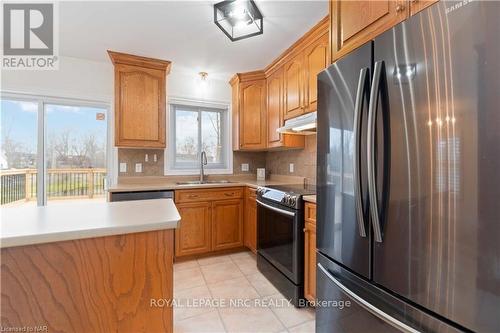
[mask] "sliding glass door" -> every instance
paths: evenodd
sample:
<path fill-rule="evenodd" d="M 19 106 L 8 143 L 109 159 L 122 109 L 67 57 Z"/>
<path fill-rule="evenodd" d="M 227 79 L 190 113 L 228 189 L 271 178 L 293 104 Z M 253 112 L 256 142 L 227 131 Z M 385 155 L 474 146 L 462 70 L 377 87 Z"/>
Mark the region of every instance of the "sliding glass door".
<path fill-rule="evenodd" d="M 41 98 L 30 100 L 26 99 L 2 98 L 1 119 L 1 191 L 1 205 L 63 203 L 76 200 L 105 200 L 105 190 L 108 160 L 107 146 L 108 140 L 108 106 L 84 101 L 58 100 Z"/>
<path fill-rule="evenodd" d="M 0 144 L 1 148 L 0 159 L 0 199 L 1 205 L 19 205 L 23 204 L 36 203 L 37 197 L 37 171 L 38 161 L 37 157 L 38 139 L 38 103 L 35 101 L 10 99 L 6 100 L 2 99 L 1 104 L 0 116 L 1 126 Z"/>

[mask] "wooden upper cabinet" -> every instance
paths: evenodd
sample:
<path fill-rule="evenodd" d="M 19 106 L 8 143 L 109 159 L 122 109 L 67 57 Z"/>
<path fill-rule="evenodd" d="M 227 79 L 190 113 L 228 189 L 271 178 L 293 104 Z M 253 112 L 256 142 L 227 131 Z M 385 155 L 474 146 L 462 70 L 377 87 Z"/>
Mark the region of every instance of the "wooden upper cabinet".
<path fill-rule="evenodd" d="M 317 91 L 316 80 L 316 75 L 327 66 L 329 55 L 328 39 L 329 21 L 326 17 L 315 26 L 268 66 L 264 70 L 237 74 L 230 80 L 232 91 L 233 143 L 233 150 L 256 150 L 294 148 L 304 148 L 305 142 L 304 136 L 277 133 L 276 130 L 284 125 L 285 120 L 316 110 Z"/>
<path fill-rule="evenodd" d="M 409 5 L 407 0 L 344 1 L 342 0 L 331 0 L 330 5 L 331 39 L 331 52 L 332 62 L 358 47 L 407 18 L 409 15 Z"/>
<path fill-rule="evenodd" d="M 282 135 L 276 131 L 283 123 L 283 70 L 279 70 L 267 79 L 267 129 L 268 147 L 279 146 L 281 145 Z"/>
<path fill-rule="evenodd" d="M 305 144 L 305 140 L 304 136 L 285 134 L 281 134 L 277 132 L 277 128 L 284 126 L 284 118 L 283 113 L 284 101 L 283 70 L 282 67 L 267 78 L 267 147 L 271 149 L 274 148 L 303 148 Z"/>
<path fill-rule="evenodd" d="M 328 34 L 325 34 L 315 43 L 307 48 L 304 55 L 305 73 L 306 80 L 305 81 L 305 92 L 304 96 L 305 100 L 304 104 L 305 106 L 305 112 L 312 112 L 317 110 L 317 75 L 327 67 L 329 59 L 328 54 L 329 39 Z"/>
<path fill-rule="evenodd" d="M 261 79 L 252 81 L 240 83 L 239 116 L 239 149 L 265 149 L 267 145 L 266 94 L 266 88 L 265 79 Z"/>
<path fill-rule="evenodd" d="M 410 4 L 410 16 L 414 15 L 417 13 L 433 4 L 438 2 L 440 0 L 409 0 Z"/>
<path fill-rule="evenodd" d="M 213 229 L 212 240 L 212 250 L 221 250 L 243 246 L 243 200 L 239 199 L 235 199 L 233 200 L 213 201 L 212 216 Z"/>
<path fill-rule="evenodd" d="M 296 57 L 287 63 L 284 67 L 284 120 L 302 115 L 304 110 L 303 101 L 303 64 L 301 55 L 297 55 Z"/>
<path fill-rule="evenodd" d="M 161 60 L 148 58 L 108 51 L 110 57 L 115 66 L 115 146 L 122 147 L 165 148 L 165 142 L 166 132 L 165 128 L 166 118 L 166 76 L 170 69 L 170 62 Z"/>

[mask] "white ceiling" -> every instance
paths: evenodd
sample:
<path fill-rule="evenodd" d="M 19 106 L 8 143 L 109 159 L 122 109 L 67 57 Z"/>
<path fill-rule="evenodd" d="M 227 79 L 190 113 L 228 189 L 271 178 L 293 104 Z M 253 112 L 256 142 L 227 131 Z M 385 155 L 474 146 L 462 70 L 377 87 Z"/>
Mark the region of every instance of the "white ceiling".
<path fill-rule="evenodd" d="M 107 49 L 173 61 L 173 70 L 196 73 L 200 71 L 207 71 L 212 79 L 220 79 L 227 80 L 233 73 L 262 69 L 320 20 L 328 14 L 328 1 L 275 1 L 255 0 L 264 17 L 264 34 L 232 43 L 213 22 L 213 4 L 218 1 L 176 1 L 130 2 L 125 1 L 109 2 L 61 2 L 59 6 L 60 55 L 108 62 Z"/>

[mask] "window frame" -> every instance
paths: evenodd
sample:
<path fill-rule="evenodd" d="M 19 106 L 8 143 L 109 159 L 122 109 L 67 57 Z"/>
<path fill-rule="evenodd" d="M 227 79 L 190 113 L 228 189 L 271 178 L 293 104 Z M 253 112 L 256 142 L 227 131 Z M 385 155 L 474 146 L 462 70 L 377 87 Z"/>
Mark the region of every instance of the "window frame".
<path fill-rule="evenodd" d="M 176 150 L 176 111 L 181 108 L 187 111 L 198 112 L 199 121 L 198 122 L 198 140 L 197 144 L 199 148 L 202 143 L 202 131 L 201 116 L 203 112 L 218 112 L 221 114 L 222 144 L 222 163 L 210 163 L 204 167 L 205 174 L 233 174 L 233 164 L 231 138 L 230 114 L 229 105 L 221 103 L 220 104 L 180 100 L 170 100 L 168 106 L 168 123 L 167 130 L 168 144 L 165 152 L 164 175 L 196 175 L 200 173 L 199 163 L 188 163 L 184 166 L 180 166 L 175 162 Z"/>
<path fill-rule="evenodd" d="M 49 96 L 9 92 L 0 92 L 0 100 L 13 100 L 17 101 L 37 103 L 37 169 L 37 206 L 47 206 L 46 179 L 47 166 L 46 161 L 47 127 L 46 114 L 46 105 L 55 105 L 81 107 L 89 107 L 100 108 L 106 110 L 107 123 L 106 154 L 106 161 L 107 175 L 105 179 L 105 191 L 110 184 L 115 182 L 116 176 L 114 167 L 117 163 L 117 149 L 113 146 L 114 136 L 113 130 L 114 118 L 110 102 L 92 100 Z"/>

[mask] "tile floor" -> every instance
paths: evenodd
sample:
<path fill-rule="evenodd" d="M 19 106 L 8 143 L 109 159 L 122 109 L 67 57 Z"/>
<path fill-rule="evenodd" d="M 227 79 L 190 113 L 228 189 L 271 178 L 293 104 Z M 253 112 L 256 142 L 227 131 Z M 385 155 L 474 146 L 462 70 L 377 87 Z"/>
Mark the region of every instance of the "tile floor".
<path fill-rule="evenodd" d="M 176 303 L 174 309 L 174 332 L 178 333 L 239 332 L 264 333 L 273 332 L 314 333 L 315 318 L 313 309 L 297 309 L 293 305 L 289 305 L 283 295 L 257 270 L 255 256 L 250 252 L 241 252 L 228 255 L 211 257 L 174 264 L 174 297 Z"/>

